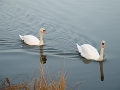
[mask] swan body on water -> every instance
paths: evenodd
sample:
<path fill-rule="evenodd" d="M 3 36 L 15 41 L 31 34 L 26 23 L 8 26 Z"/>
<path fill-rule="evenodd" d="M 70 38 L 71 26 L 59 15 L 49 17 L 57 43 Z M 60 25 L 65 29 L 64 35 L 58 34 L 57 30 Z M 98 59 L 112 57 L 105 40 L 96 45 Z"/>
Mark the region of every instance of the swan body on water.
<path fill-rule="evenodd" d="M 46 33 L 46 30 L 43 28 L 41 28 L 39 34 L 40 32 L 40 40 L 36 37 L 32 35 L 23 35 L 25 36 L 19 35 L 22 41 L 27 44 L 30 45 L 40 45 L 38 46 L 43 45 L 44 45 L 42 34 L 43 33 L 47 34 Z"/>
<path fill-rule="evenodd" d="M 88 44 L 84 44 L 80 46 L 77 44 L 78 51 L 82 57 L 86 58 L 87 59 L 99 61 L 102 61 L 103 59 L 104 49 L 105 45 L 105 41 L 103 40 L 101 44 L 101 48 L 100 55 L 97 50 L 97 49 L 92 46 L 93 45 Z"/>

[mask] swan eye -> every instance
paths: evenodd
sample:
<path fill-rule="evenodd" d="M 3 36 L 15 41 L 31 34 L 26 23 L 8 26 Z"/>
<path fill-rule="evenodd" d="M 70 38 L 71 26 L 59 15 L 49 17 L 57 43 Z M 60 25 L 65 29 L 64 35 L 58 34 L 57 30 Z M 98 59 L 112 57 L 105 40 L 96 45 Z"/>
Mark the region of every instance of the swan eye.
<path fill-rule="evenodd" d="M 103 45 L 104 45 L 103 41 L 102 44 Z"/>
<path fill-rule="evenodd" d="M 44 33 L 46 33 L 46 30 L 43 30 Z"/>
<path fill-rule="evenodd" d="M 43 33 L 47 34 L 45 29 L 44 31 L 43 29 Z"/>
<path fill-rule="evenodd" d="M 105 43 L 104 39 L 102 42 L 102 45 L 106 44 Z"/>

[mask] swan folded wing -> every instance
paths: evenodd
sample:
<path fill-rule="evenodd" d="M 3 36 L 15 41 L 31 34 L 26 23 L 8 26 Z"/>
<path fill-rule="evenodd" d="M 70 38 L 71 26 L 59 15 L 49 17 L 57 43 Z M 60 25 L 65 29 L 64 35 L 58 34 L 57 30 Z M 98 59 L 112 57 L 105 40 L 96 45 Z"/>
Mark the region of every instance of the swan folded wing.
<path fill-rule="evenodd" d="M 77 44 L 77 47 L 80 54 L 82 51 L 81 47 Z"/>
<path fill-rule="evenodd" d="M 21 39 L 22 40 L 24 39 L 22 38 L 23 36 L 19 34 L 19 36 Z"/>
<path fill-rule="evenodd" d="M 26 35 L 22 37 L 24 42 L 29 45 L 39 45 L 40 42 L 39 39 L 32 35 Z"/>
<path fill-rule="evenodd" d="M 87 59 L 91 59 L 98 60 L 99 56 L 99 54 L 97 50 L 92 46 L 88 44 L 83 44 L 85 45 L 81 45 L 82 51 L 81 56 L 82 56 Z"/>

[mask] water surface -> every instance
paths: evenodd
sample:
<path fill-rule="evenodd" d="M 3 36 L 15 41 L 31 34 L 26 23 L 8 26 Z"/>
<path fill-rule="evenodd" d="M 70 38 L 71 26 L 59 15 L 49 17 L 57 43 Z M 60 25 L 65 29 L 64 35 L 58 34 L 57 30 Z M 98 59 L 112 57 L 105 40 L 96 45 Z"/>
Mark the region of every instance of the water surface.
<path fill-rule="evenodd" d="M 120 82 L 119 78 L 120 74 L 119 68 L 120 58 L 119 54 L 120 52 L 119 48 L 120 44 L 119 40 L 120 36 L 119 37 L 120 31 L 120 11 L 119 13 L 120 7 L 120 0 L 108 0 L 110 1 L 104 0 L 99 1 L 91 0 L 73 0 L 75 1 L 69 0 L 52 1 L 43 0 L 45 1 L 35 0 L 26 0 L 22 1 L 18 0 L 14 1 L 15 0 L 2 0 L 0 3 L 0 12 L 1 10 L 0 17 L 0 81 L 1 79 L 0 85 L 4 82 L 2 82 L 5 78 L 9 78 L 14 83 L 19 83 L 21 79 L 25 79 L 30 80 L 39 69 L 39 66 L 41 62 L 40 59 L 42 55 L 45 55 L 47 59 L 45 66 L 49 69 L 51 73 L 57 72 L 57 71 L 61 70 L 61 64 L 65 63 L 64 69 L 67 73 L 67 79 L 68 87 L 74 87 L 73 85 L 77 82 L 85 81 L 78 87 L 82 90 L 119 90 L 120 88 L 119 84 Z M 100 46 L 101 40 L 106 40 L 105 53 L 105 61 L 102 63 L 87 60 L 81 57 L 78 52 L 76 47 L 76 43 L 83 44 L 87 43 L 93 45 L 100 52 Z M 47 31 L 47 35 L 44 35 L 45 44 L 42 48 L 37 46 L 29 46 L 22 43 L 19 37 L 19 34 L 23 35 L 28 34 L 32 34 L 39 38 L 39 28 L 44 27 Z M 20 78 L 13 79 L 18 76 Z M 79 88 L 75 88 L 76 90 Z"/>

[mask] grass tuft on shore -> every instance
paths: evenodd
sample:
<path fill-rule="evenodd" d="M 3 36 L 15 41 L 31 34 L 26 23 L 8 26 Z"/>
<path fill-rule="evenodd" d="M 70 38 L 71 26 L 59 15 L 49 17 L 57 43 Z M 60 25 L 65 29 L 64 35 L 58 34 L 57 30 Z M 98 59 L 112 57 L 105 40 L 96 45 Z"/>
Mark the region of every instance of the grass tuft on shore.
<path fill-rule="evenodd" d="M 41 65 L 40 69 L 40 73 L 38 77 L 33 79 L 32 81 L 28 82 L 22 82 L 21 84 L 13 85 L 11 83 L 9 79 L 7 78 L 5 79 L 3 84 L 1 90 L 66 90 L 66 75 L 64 71 L 58 72 L 59 73 L 52 75 L 54 76 L 50 76 L 48 72 L 47 75 L 46 75 L 44 67 L 44 65 Z"/>

